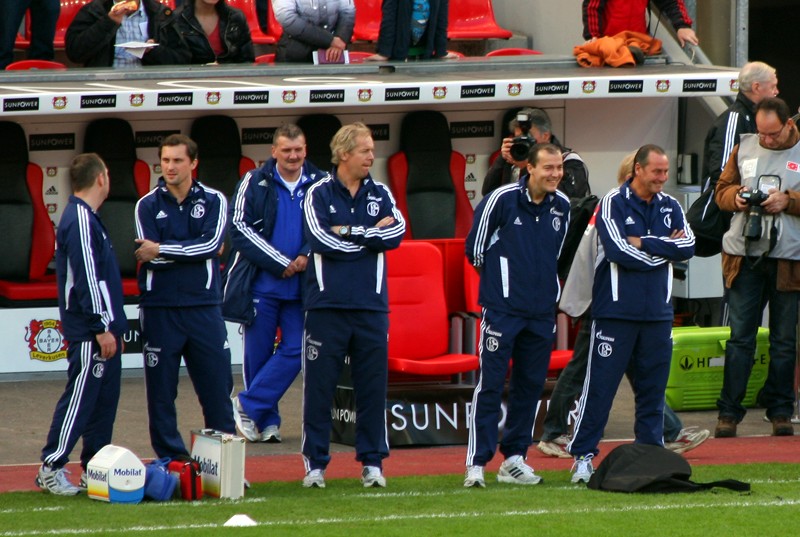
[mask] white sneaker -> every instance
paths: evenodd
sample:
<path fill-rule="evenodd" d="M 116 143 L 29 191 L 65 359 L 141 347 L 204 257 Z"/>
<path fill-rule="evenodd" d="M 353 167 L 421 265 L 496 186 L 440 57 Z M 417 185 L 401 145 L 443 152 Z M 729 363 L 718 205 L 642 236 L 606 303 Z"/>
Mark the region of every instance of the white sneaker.
<path fill-rule="evenodd" d="M 472 465 L 467 467 L 465 473 L 464 487 L 474 487 L 483 488 L 485 487 L 484 472 L 484 466 Z"/>
<path fill-rule="evenodd" d="M 278 425 L 269 425 L 261 432 L 260 439 L 261 442 L 272 443 L 281 443 L 282 441 Z"/>
<path fill-rule="evenodd" d="M 249 442 L 258 442 L 260 438 L 255 422 L 247 416 L 239 400 L 238 396 L 231 397 L 234 414 L 234 420 L 239 431 Z"/>
<path fill-rule="evenodd" d="M 376 487 L 386 487 L 386 480 L 382 473 L 381 469 L 375 466 L 364 466 L 362 472 L 362 476 L 361 480 L 363 485 L 365 488 Z"/>
<path fill-rule="evenodd" d="M 84 470 L 81 475 L 78 487 L 84 492 L 88 491 L 88 478 L 87 474 Z"/>
<path fill-rule="evenodd" d="M 303 480 L 302 487 L 311 488 L 325 488 L 324 470 L 320 469 L 313 469 L 307 473 Z"/>
<path fill-rule="evenodd" d="M 542 478 L 534 473 L 533 469 L 525 463 L 523 457 L 519 455 L 514 455 L 505 460 L 501 465 L 498 472 L 497 477 L 498 482 L 528 485 L 534 485 L 541 482 Z"/>
<path fill-rule="evenodd" d="M 573 475 L 572 473 L 571 482 L 576 484 L 581 482 L 588 483 L 594 471 L 593 464 L 592 465 L 593 454 L 589 454 L 575 459 L 572 469 Z"/>
<path fill-rule="evenodd" d="M 537 449 L 544 454 L 552 457 L 565 458 L 572 458 L 572 455 L 567 452 L 564 444 L 559 443 L 558 439 L 551 441 L 540 441 L 537 445 Z"/>
<path fill-rule="evenodd" d="M 55 495 L 73 496 L 81 492 L 81 489 L 70 482 L 67 476 L 70 472 L 64 468 L 54 469 L 47 465 L 42 464 L 35 479 L 35 484 L 39 487 Z"/>
<path fill-rule="evenodd" d="M 676 453 L 683 453 L 697 447 L 705 441 L 710 435 L 710 431 L 705 429 L 699 429 L 696 427 L 688 427 L 681 430 L 675 441 L 665 443 L 665 448 L 666 448 Z"/>

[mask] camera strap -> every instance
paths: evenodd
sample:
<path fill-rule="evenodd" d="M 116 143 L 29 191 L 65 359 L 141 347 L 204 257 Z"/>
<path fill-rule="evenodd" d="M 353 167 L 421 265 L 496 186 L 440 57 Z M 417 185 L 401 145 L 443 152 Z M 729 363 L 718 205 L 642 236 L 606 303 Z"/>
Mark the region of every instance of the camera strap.
<path fill-rule="evenodd" d="M 750 268 L 755 268 L 763 259 L 767 258 L 769 254 L 775 247 L 777 243 L 777 237 L 778 235 L 776 223 L 776 218 L 779 214 L 775 215 L 770 215 L 771 223 L 769 230 L 769 249 L 763 253 L 751 264 L 750 263 L 751 256 L 747 256 L 747 251 L 748 241 L 745 242 L 745 260 L 748 264 Z"/>

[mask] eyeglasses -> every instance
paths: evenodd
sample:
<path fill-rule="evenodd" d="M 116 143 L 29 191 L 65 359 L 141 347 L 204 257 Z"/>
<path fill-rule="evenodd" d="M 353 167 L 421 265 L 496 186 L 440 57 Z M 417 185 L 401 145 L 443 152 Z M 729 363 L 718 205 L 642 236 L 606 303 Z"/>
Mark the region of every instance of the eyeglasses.
<path fill-rule="evenodd" d="M 763 140 L 768 138 L 774 140 L 778 138 L 782 133 L 786 126 L 786 124 L 784 124 L 779 130 L 771 133 L 758 133 L 758 137 Z"/>

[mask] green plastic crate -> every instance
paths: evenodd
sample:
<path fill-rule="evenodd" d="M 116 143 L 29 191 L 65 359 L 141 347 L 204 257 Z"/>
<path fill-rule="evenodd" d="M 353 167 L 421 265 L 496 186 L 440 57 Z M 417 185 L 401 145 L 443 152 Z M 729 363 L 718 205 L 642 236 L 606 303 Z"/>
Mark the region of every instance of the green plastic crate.
<path fill-rule="evenodd" d="M 730 327 L 675 327 L 673 331 L 673 346 L 672 361 L 666 391 L 666 401 L 673 410 L 705 410 L 714 409 L 722 387 L 726 345 L 730 335 Z M 745 407 L 755 406 L 756 396 L 763 386 L 767 376 L 769 361 L 769 330 L 761 326 L 758 330 L 754 363 L 743 403 Z"/>

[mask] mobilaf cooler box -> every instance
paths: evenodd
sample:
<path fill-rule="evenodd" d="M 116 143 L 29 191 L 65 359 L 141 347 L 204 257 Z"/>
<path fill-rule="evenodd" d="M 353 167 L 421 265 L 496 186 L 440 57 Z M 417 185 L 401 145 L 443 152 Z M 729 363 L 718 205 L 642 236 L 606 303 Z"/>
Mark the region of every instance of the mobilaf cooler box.
<path fill-rule="evenodd" d="M 191 456 L 200 463 L 203 493 L 213 497 L 235 499 L 243 497 L 244 493 L 245 438 L 209 429 L 191 431 L 191 441 L 192 445 Z"/>
<path fill-rule="evenodd" d="M 667 404 L 674 410 L 703 410 L 714 409 L 722 387 L 725 358 L 725 349 L 730 336 L 730 327 L 675 327 L 673 331 L 673 347 L 672 360 L 666 393 Z M 754 364 L 743 403 L 745 407 L 754 406 L 757 395 L 766 380 L 769 362 L 769 329 L 760 326 L 757 336 Z"/>
<path fill-rule="evenodd" d="M 87 495 L 92 499 L 116 503 L 139 503 L 144 496 L 145 474 L 145 467 L 141 460 L 128 449 L 109 444 L 101 449 L 87 464 Z"/>

